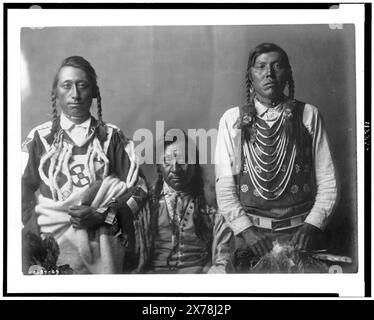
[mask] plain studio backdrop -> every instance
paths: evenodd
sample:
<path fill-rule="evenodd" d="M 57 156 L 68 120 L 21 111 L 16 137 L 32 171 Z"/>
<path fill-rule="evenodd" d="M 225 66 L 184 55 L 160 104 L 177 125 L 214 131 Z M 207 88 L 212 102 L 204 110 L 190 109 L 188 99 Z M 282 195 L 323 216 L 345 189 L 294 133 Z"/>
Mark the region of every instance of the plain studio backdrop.
<path fill-rule="evenodd" d="M 340 199 L 326 232 L 331 239 L 331 252 L 349 255 L 357 261 L 356 111 L 355 30 L 353 25 L 291 25 L 257 26 L 186 26 L 144 27 L 65 27 L 36 29 L 24 28 L 21 35 L 21 49 L 23 62 L 22 75 L 22 134 L 23 140 L 32 128 L 50 119 L 51 113 L 51 90 L 53 77 L 62 60 L 68 56 L 79 55 L 87 59 L 96 70 L 102 101 L 104 121 L 115 124 L 122 129 L 127 137 L 132 138 L 135 131 L 141 128 L 146 128 L 155 133 L 156 121 L 164 121 L 166 128 L 197 129 L 203 128 L 207 130 L 218 127 L 219 118 L 228 108 L 245 103 L 245 76 L 249 51 L 261 42 L 273 42 L 283 48 L 289 56 L 295 82 L 295 98 L 318 107 L 325 121 L 339 177 L 341 189 Z M 204 165 L 209 201 L 214 202 L 214 173 L 212 164 Z M 156 177 L 155 165 L 144 165 L 143 169 L 150 182 Z M 350 270 L 356 271 L 356 261 Z M 94 106 L 91 113 L 97 114 Z"/>

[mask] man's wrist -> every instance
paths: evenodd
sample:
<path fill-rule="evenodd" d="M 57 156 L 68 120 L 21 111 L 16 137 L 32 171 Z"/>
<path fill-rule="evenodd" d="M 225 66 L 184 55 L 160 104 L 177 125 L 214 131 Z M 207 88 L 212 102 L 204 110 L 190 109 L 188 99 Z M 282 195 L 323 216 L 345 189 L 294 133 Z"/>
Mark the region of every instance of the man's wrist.
<path fill-rule="evenodd" d="M 255 226 L 253 225 L 251 225 L 249 226 L 239 233 L 240 236 L 243 236 L 244 234 L 252 231 L 255 230 Z"/>
<path fill-rule="evenodd" d="M 250 220 L 248 216 L 244 214 L 238 217 L 230 222 L 227 223 L 232 230 L 236 236 L 253 225 Z"/>
<path fill-rule="evenodd" d="M 99 215 L 101 218 L 101 222 L 102 220 L 103 224 L 106 218 L 107 214 L 109 208 L 107 207 L 100 207 L 96 209 L 95 210 L 95 214 Z"/>
<path fill-rule="evenodd" d="M 107 211 L 106 212 L 106 216 L 104 222 L 104 223 L 112 226 L 113 225 L 117 222 L 117 218 L 116 217 L 117 213 L 114 209 L 109 207 Z"/>
<path fill-rule="evenodd" d="M 103 219 L 103 224 L 107 225 L 110 229 L 112 234 L 116 234 L 119 230 L 118 222 L 117 217 L 117 212 L 118 212 L 114 206 L 109 205 L 105 207 L 101 207 L 97 209 L 96 208 L 96 212 L 102 215 Z"/>
<path fill-rule="evenodd" d="M 320 234 L 324 232 L 321 229 L 314 225 L 307 222 L 304 222 L 303 226 L 302 227 L 308 231 L 314 234 Z"/>

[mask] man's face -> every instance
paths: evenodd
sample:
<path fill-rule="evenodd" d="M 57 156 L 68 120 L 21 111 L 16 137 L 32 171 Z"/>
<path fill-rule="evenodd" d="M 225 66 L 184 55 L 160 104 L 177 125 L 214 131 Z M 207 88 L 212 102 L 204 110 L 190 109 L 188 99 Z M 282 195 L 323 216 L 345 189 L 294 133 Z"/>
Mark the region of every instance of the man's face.
<path fill-rule="evenodd" d="M 160 165 L 164 181 L 176 191 L 186 191 L 195 173 L 195 165 L 187 163 L 187 160 L 185 144 L 177 141 L 172 144 L 168 145 L 165 149 L 164 158 L 163 164 Z"/>
<path fill-rule="evenodd" d="M 284 64 L 281 58 L 281 54 L 277 52 L 267 52 L 269 53 L 264 53 L 258 56 L 254 64 L 250 70 L 250 78 L 251 78 L 253 87 L 257 95 L 265 102 L 269 102 L 278 98 L 282 95 L 288 76 L 288 68 Z"/>
<path fill-rule="evenodd" d="M 72 121 L 76 123 L 81 123 L 88 119 L 90 115 L 90 109 L 93 97 L 93 88 L 85 72 L 81 69 L 69 66 L 67 66 L 60 69 L 58 77 L 57 87 L 56 90 L 57 100 L 64 114 Z"/>

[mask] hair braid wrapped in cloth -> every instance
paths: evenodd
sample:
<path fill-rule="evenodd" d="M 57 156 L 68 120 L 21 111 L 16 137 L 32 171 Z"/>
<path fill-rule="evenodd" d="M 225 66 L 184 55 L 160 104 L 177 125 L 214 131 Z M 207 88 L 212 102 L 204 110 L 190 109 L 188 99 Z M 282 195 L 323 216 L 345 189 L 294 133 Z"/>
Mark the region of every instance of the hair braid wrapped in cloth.
<path fill-rule="evenodd" d="M 152 233 L 150 229 L 150 223 L 151 211 L 148 203 L 146 200 L 143 207 L 142 206 L 135 216 L 134 222 L 135 244 L 135 253 L 137 257 L 137 265 L 135 270 L 131 271 L 135 273 L 140 273 L 146 268 L 150 258 L 151 248 L 153 242 L 152 237 Z M 130 160 L 130 166 L 126 181 L 127 187 L 131 188 L 136 185 L 133 197 L 138 199 L 147 197 L 147 191 L 148 187 L 144 179 L 138 175 L 139 171 L 139 163 L 137 155 L 136 155 L 133 141 L 123 138 L 125 146 L 125 150 Z"/>
<path fill-rule="evenodd" d="M 133 187 L 138 177 L 139 165 L 138 157 L 137 156 L 135 152 L 134 143 L 133 141 L 129 140 L 128 143 L 125 148 L 130 160 L 130 168 L 127 176 L 126 183 L 128 187 L 129 188 Z"/>

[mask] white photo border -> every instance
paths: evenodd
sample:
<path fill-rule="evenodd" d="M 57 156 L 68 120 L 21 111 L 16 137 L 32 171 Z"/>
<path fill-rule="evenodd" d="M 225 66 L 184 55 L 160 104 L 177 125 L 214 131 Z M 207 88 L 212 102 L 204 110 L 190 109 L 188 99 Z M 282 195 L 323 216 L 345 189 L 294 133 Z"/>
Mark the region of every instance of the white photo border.
<path fill-rule="evenodd" d="M 364 146 L 364 51 L 364 6 L 356 4 L 341 4 L 338 10 L 283 10 L 280 16 L 278 10 L 265 9 L 253 10 L 212 10 L 208 9 L 198 10 L 158 9 L 156 16 L 154 10 L 100 9 L 91 10 L 59 9 L 26 10 L 22 9 L 7 9 L 8 25 L 7 51 L 8 81 L 7 104 L 8 142 L 8 172 L 21 173 L 21 160 L 20 151 L 21 131 L 20 60 L 21 54 L 20 45 L 21 27 L 40 28 L 50 26 L 97 26 L 100 20 L 100 26 L 191 25 L 265 25 L 263 16 L 264 12 L 272 24 L 344 24 L 353 23 L 355 27 L 356 73 L 357 147 L 357 166 L 358 260 L 359 272 L 350 274 L 264 274 L 191 275 L 118 275 L 50 276 L 36 277 L 21 275 L 21 200 L 20 179 L 8 179 L 7 192 L 7 231 L 7 294 L 78 293 L 92 293 L 151 296 L 158 294 L 184 293 L 213 295 L 219 293 L 223 295 L 272 293 L 275 295 L 285 293 L 308 293 L 312 294 L 325 293 L 335 293 L 345 297 L 364 297 L 364 193 Z"/>

